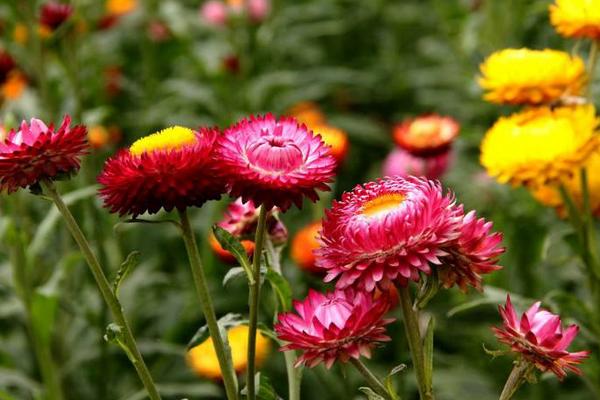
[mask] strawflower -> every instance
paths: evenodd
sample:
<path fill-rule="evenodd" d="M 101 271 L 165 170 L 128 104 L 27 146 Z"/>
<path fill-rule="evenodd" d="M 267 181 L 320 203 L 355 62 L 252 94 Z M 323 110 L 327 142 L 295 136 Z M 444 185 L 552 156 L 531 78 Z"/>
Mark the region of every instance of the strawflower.
<path fill-rule="evenodd" d="M 413 119 L 406 120 L 396 125 L 393 130 L 393 137 L 397 145 L 414 155 L 421 156 L 435 156 L 447 152 L 458 135 L 460 128 L 459 124 L 452 118 L 435 114 L 421 116 Z"/>
<path fill-rule="evenodd" d="M 317 104 L 313 102 L 301 102 L 296 104 L 287 111 L 287 114 L 295 118 L 299 122 L 306 125 L 307 127 L 311 129 L 317 126 L 326 124 L 326 120 L 325 116 Z"/>
<path fill-rule="evenodd" d="M 138 4 L 137 0 L 107 0 L 105 6 L 106 11 L 108 15 L 113 16 L 121 16 L 132 12 L 136 9 Z"/>
<path fill-rule="evenodd" d="M 192 368 L 197 375 L 210 379 L 218 380 L 222 379 L 222 374 L 211 337 L 207 340 L 189 350 L 186 357 L 188 365 Z M 227 334 L 228 342 L 231 350 L 231 354 L 234 368 L 237 373 L 243 372 L 247 366 L 247 349 L 248 325 L 240 325 L 235 327 L 228 329 Z M 270 351 L 270 343 L 269 339 L 259 332 L 256 344 L 256 362 L 259 366 L 265 361 Z"/>
<path fill-rule="evenodd" d="M 32 118 L 28 125 L 24 120 L 18 130 L 11 130 L 0 144 L 0 192 L 6 191 L 10 193 L 15 191 L 19 188 L 25 188 L 36 184 L 42 180 L 50 180 L 77 172 L 80 166 L 80 157 L 88 152 L 88 146 L 86 139 L 86 128 L 80 124 L 72 128 L 70 116 L 65 116 L 59 128 L 55 130 L 53 125 L 47 126 L 41 120 Z"/>
<path fill-rule="evenodd" d="M 226 24 L 229 17 L 227 8 L 226 4 L 221 1 L 217 0 L 210 0 L 203 3 L 200 9 L 200 17 L 202 21 L 209 25 L 216 26 L 222 26 Z"/>
<path fill-rule="evenodd" d="M 304 196 L 315 202 L 318 198 L 316 190 L 329 190 L 327 183 L 331 181 L 334 174 L 335 160 L 330 154 L 329 149 L 320 138 L 291 118 L 276 119 L 270 114 L 246 119 L 227 129 L 218 141 L 216 149 L 220 164 L 220 174 L 230 187 L 230 195 L 234 197 L 242 197 L 243 201 L 252 200 L 256 206 L 262 205 L 268 209 L 277 206 L 284 212 L 291 207 L 292 202 L 301 208 Z"/>
<path fill-rule="evenodd" d="M 402 177 L 415 176 L 421 176 L 430 179 L 439 179 L 446 171 L 450 163 L 452 156 L 451 152 L 447 151 L 438 155 L 427 157 L 421 157 L 413 155 L 402 148 L 396 147 L 389 154 L 384 161 L 382 167 L 382 176 L 393 176 L 397 175 Z"/>
<path fill-rule="evenodd" d="M 595 132 L 599 122 L 592 105 L 583 105 L 570 107 L 530 109 L 510 116 L 500 118 L 486 134 L 481 145 L 481 163 L 486 169 L 489 175 L 494 177 L 501 183 L 510 183 L 514 185 L 526 185 L 534 188 L 570 176 L 584 165 L 589 155 L 599 147 L 599 135 Z"/>
<path fill-rule="evenodd" d="M 174 126 L 137 140 L 129 149 L 123 149 L 107 161 L 98 179 L 101 186 L 100 195 L 109 210 L 120 215 L 130 214 L 134 217 L 145 212 L 156 213 L 162 208 L 170 212 L 175 208 L 181 211 L 190 206 L 200 206 L 209 200 L 218 199 L 225 190 L 223 182 L 215 178 L 216 162 L 213 157 L 213 147 L 219 133 L 217 129 L 202 128 L 197 131 L 182 127 Z"/>
<path fill-rule="evenodd" d="M 349 146 L 349 143 L 347 135 L 343 130 L 326 124 L 321 125 L 317 125 L 312 128 L 314 133 L 321 136 L 321 138 L 326 145 L 330 147 L 331 154 L 335 159 L 339 167 L 344 160 L 347 154 Z"/>
<path fill-rule="evenodd" d="M 600 0 L 556 0 L 555 3 L 549 6 L 551 24 L 554 26 L 558 33 L 566 37 L 581 38 L 590 38 L 596 40 L 600 39 Z"/>
<path fill-rule="evenodd" d="M 309 367 L 313 367 L 323 362 L 327 368 L 331 367 L 335 361 L 347 362 L 351 359 L 358 359 L 362 356 L 370 358 L 372 349 L 382 342 L 391 340 L 385 333 L 385 326 L 394 320 L 383 318 L 390 306 L 389 299 L 384 295 L 375 301 L 372 295 L 362 292 L 358 292 L 338 290 L 327 293 L 321 293 L 311 290 L 304 301 L 294 301 L 295 312 L 289 312 L 280 314 L 274 328 L 279 339 L 288 343 L 281 347 L 281 351 L 296 350 L 302 350 L 302 355 L 297 359 L 296 366 L 304 364 Z"/>
<path fill-rule="evenodd" d="M 316 266 L 316 259 L 314 251 L 320 247 L 320 244 L 317 238 L 322 227 L 321 222 L 317 221 L 309 224 L 300 229 L 292 239 L 290 253 L 291 258 L 299 267 L 308 272 L 317 274 L 321 274 L 326 271 Z"/>
<path fill-rule="evenodd" d="M 561 381 L 569 371 L 581 375 L 581 370 L 576 366 L 590 355 L 590 351 L 569 352 L 567 349 L 578 333 L 579 327 L 574 324 L 563 329 L 560 316 L 551 313 L 539 307 L 541 302 L 534 303 L 519 319 L 508 295 L 505 307 L 499 306 L 499 311 L 503 320 L 503 327 L 491 327 L 499 341 L 510 346 L 511 350 L 543 372 L 551 370 Z"/>
<path fill-rule="evenodd" d="M 51 0 L 41 5 L 40 24 L 51 32 L 55 30 L 65 23 L 73 13 L 74 9 L 72 5 Z"/>
<path fill-rule="evenodd" d="M 492 103 L 509 104 L 528 104 L 535 105 L 551 103 L 563 97 L 580 95 L 587 82 L 587 76 L 584 62 L 581 58 L 562 51 L 546 49 L 542 50 L 523 49 L 505 49 L 491 54 L 480 66 L 481 75 L 479 79 L 480 86 L 486 91 L 484 98 Z"/>

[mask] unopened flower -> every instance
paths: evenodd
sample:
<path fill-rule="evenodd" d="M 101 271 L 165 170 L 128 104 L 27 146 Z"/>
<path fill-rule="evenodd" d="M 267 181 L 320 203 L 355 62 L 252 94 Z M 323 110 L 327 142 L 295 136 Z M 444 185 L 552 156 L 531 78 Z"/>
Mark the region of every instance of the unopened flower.
<path fill-rule="evenodd" d="M 40 23 L 51 31 L 55 30 L 59 27 L 66 22 L 73 13 L 74 9 L 72 5 L 51 0 L 45 3 L 41 6 Z"/>
<path fill-rule="evenodd" d="M 137 0 L 107 0 L 105 7 L 107 14 L 113 16 L 121 16 L 133 12 L 137 7 Z"/>
<path fill-rule="evenodd" d="M 382 168 L 383 176 L 393 176 L 397 175 L 402 177 L 415 176 L 421 176 L 430 179 L 438 179 L 445 173 L 450 163 L 452 156 L 450 150 L 434 156 L 426 157 L 415 156 L 401 148 L 396 147 L 385 159 Z"/>
<path fill-rule="evenodd" d="M 67 115 L 63 120 L 59 128 L 55 130 L 53 125 L 47 126 L 40 119 L 32 119 L 28 125 L 24 120 L 18 130 L 11 130 L 0 144 L 0 192 L 6 191 L 10 193 L 15 191 L 19 188 L 25 188 L 45 179 L 54 179 L 60 176 L 74 173 L 80 168 L 80 157 L 87 152 L 86 128 L 81 125 L 70 127 L 71 119 Z"/>
<path fill-rule="evenodd" d="M 212 338 L 208 338 L 207 340 L 189 350 L 186 357 L 188 365 L 200 376 L 205 378 L 217 380 L 222 379 L 222 374 L 219 363 L 213 343 Z M 249 328 L 245 325 L 240 325 L 227 330 L 227 336 L 232 358 L 233 366 L 237 373 L 241 373 L 247 369 L 247 354 L 248 336 Z M 256 340 L 256 355 L 255 362 L 258 367 L 263 364 L 269 354 L 270 350 L 270 340 L 259 331 Z"/>
<path fill-rule="evenodd" d="M 340 129 L 327 124 L 323 124 L 312 127 L 314 134 L 319 135 L 325 144 L 330 147 L 331 154 L 335 159 L 339 167 L 344 160 L 348 151 L 349 143 L 346 133 Z"/>
<path fill-rule="evenodd" d="M 432 156 L 444 153 L 448 150 L 458 135 L 460 126 L 453 118 L 431 114 L 404 121 L 393 128 L 393 137 L 397 145 L 414 155 L 421 156 Z"/>
<path fill-rule="evenodd" d="M 595 131 L 599 123 L 592 105 L 551 108 L 545 107 L 527 110 L 510 116 L 500 118 L 486 134 L 481 145 L 481 163 L 490 175 L 494 177 L 501 183 L 510 183 L 514 185 L 526 185 L 534 188 L 569 176 L 582 167 L 591 153 L 597 149 L 600 143 L 600 137 Z"/>
<path fill-rule="evenodd" d="M 288 110 L 287 114 L 295 118 L 298 122 L 306 125 L 310 130 L 317 126 L 326 124 L 326 120 L 325 116 L 317 104 L 312 102 L 301 102 L 296 104 Z"/>
<path fill-rule="evenodd" d="M 218 0 L 210 0 L 203 3 L 200 10 L 200 17 L 206 24 L 216 26 L 221 26 L 225 25 L 228 19 L 228 13 L 227 6 L 222 1 Z"/>
<path fill-rule="evenodd" d="M 215 129 L 201 128 L 198 132 L 183 127 L 175 126 L 137 140 L 129 149 L 123 149 L 107 161 L 98 179 L 101 185 L 100 194 L 105 206 L 112 212 L 117 212 L 121 215 L 130 214 L 134 217 L 145 212 L 156 213 L 162 208 L 170 212 L 174 208 L 181 210 L 191 206 L 200 206 L 208 200 L 217 199 L 225 192 L 224 183 L 215 177 L 216 166 L 213 156 L 213 148 L 219 132 Z"/>
<path fill-rule="evenodd" d="M 566 37 L 581 38 L 589 38 L 595 40 L 600 39 L 600 0 L 557 0 L 549 7 L 551 24 L 554 26 L 558 33 Z"/>
<path fill-rule="evenodd" d="M 316 260 L 314 251 L 320 247 L 320 244 L 317 238 L 321 229 L 321 221 L 316 221 L 300 229 L 291 241 L 290 255 L 292 259 L 299 267 L 308 272 L 317 274 L 321 274 L 326 271 L 316 266 Z"/>
<path fill-rule="evenodd" d="M 370 358 L 372 349 L 380 343 L 391 339 L 385 334 L 385 325 L 391 323 L 394 319 L 384 319 L 384 315 L 389 310 L 390 304 L 385 295 L 376 301 L 369 293 L 338 290 L 327 293 L 321 293 L 311 290 L 304 301 L 294 301 L 295 312 L 281 313 L 274 328 L 280 340 L 287 342 L 280 350 L 300 350 L 304 353 L 297 360 L 296 367 L 303 364 L 311 368 L 323 362 L 329 369 L 335 361 L 348 362 L 351 358 L 358 359 L 361 355 Z"/>
<path fill-rule="evenodd" d="M 252 200 L 256 206 L 261 205 L 270 209 L 275 205 L 285 212 L 293 203 L 301 207 L 304 196 L 315 202 L 318 198 L 316 190 L 329 190 L 327 183 L 331 181 L 334 175 L 335 159 L 331 156 L 328 148 L 320 138 L 291 118 L 275 119 L 270 113 L 265 116 L 250 117 L 227 129 L 219 139 L 216 149 L 220 160 L 220 174 L 230 187 L 230 196 L 241 197 L 245 201 Z"/>
<path fill-rule="evenodd" d="M 462 210 L 455 207 L 453 195 L 444 195 L 439 183 L 414 177 L 404 178 L 396 176 L 356 186 L 352 192 L 343 193 L 341 201 L 334 201 L 331 211 L 327 209 L 320 238 L 321 246 L 316 252 L 317 265 L 327 271 L 326 283 L 338 278 L 337 287 L 344 288 L 352 286 L 372 292 L 377 286 L 386 287 L 394 281 L 405 286 L 409 280 L 419 281 L 421 272 L 431 274 L 430 264 L 441 264 L 440 257 L 448 255 L 441 247 L 458 238 L 460 234 L 459 228 L 462 221 Z"/>
<path fill-rule="evenodd" d="M 562 327 L 560 316 L 548 312 L 540 307 L 541 302 L 535 302 L 519 319 L 513 307 L 508 295 L 505 307 L 499 306 L 499 311 L 503 320 L 503 327 L 491 327 L 499 341 L 510 346 L 511 350 L 543 372 L 551 371 L 561 380 L 566 376 L 567 372 L 582 373 L 576 365 L 581 364 L 583 360 L 589 356 L 590 351 L 569 352 L 567 349 L 576 336 L 579 330 L 578 326 L 574 324 L 567 327 L 566 329 Z"/>
<path fill-rule="evenodd" d="M 251 200 L 244 203 L 240 197 L 233 202 L 229 204 L 224 217 L 217 225 L 226 230 L 236 238 L 249 239 L 253 239 L 255 234 L 259 217 L 259 211 Z M 279 245 L 284 243 L 287 239 L 287 229 L 278 216 L 278 210 L 275 208 L 268 213 L 267 218 L 267 234 L 274 245 Z"/>
<path fill-rule="evenodd" d="M 486 91 L 484 98 L 492 103 L 513 104 L 532 104 L 536 105 L 550 103 L 564 96 L 575 96 L 580 95 L 586 84 L 587 76 L 584 62 L 581 58 L 562 51 L 546 49 L 541 50 L 524 49 L 507 49 L 496 52 L 489 56 L 480 66 L 481 76 L 479 80 L 480 86 Z"/>

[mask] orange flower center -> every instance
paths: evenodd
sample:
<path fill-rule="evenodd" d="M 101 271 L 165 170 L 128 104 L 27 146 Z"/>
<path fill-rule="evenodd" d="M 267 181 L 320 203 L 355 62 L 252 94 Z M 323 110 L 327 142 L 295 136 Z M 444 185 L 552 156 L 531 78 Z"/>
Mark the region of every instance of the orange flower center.
<path fill-rule="evenodd" d="M 362 214 L 366 216 L 373 216 L 373 215 L 389 211 L 394 208 L 398 206 L 404 201 L 405 197 L 402 193 L 392 193 L 390 194 L 385 194 L 368 201 L 363 205 Z"/>

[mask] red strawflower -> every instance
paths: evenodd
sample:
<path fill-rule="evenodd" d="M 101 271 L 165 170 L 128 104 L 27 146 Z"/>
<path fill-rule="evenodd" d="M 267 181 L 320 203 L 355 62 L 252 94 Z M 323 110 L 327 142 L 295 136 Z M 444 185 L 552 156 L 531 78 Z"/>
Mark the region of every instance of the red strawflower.
<path fill-rule="evenodd" d="M 107 161 L 98 179 L 102 186 L 100 193 L 106 207 L 120 215 L 130 214 L 134 217 L 145 212 L 156 213 L 162 208 L 169 211 L 175 208 L 181 210 L 191 206 L 200 206 L 208 200 L 217 199 L 225 192 L 224 184 L 215 178 L 216 164 L 213 154 L 214 144 L 219 133 L 217 129 L 202 128 L 198 131 L 180 127 L 172 127 L 138 140 L 128 149 L 123 149 Z"/>
<path fill-rule="evenodd" d="M 16 68 L 16 64 L 14 59 L 9 53 L 5 51 L 0 49 L 0 84 L 3 84 L 7 79 L 10 73 Z"/>
<path fill-rule="evenodd" d="M 499 341 L 510 346 L 512 351 L 519 354 L 527 361 L 543 372 L 551 371 L 561 380 L 565 377 L 568 371 L 581 375 L 581 371 L 576 365 L 581 364 L 583 360 L 589 356 L 589 351 L 570 352 L 566 350 L 580 330 L 574 323 L 563 330 L 560 317 L 540 308 L 541 301 L 534 304 L 518 318 L 510 300 L 508 294 L 505 307 L 499 306 L 499 311 L 503 319 L 503 327 L 491 327 Z"/>
<path fill-rule="evenodd" d="M 80 125 L 70 128 L 71 117 L 65 116 L 59 128 L 55 130 L 52 124 L 48 127 L 41 120 L 32 118 L 29 124 L 23 121 L 18 131 L 12 129 L 0 144 L 0 191 L 14 192 L 20 187 L 25 188 L 45 179 L 53 179 L 60 175 L 75 173 L 80 168 L 80 157 L 88 152 L 86 127 Z"/>
<path fill-rule="evenodd" d="M 391 340 L 385 333 L 385 326 L 394 320 L 383 318 L 390 306 L 388 296 L 383 296 L 375 301 L 372 295 L 362 292 L 338 290 L 324 294 L 311 290 L 304 301 L 294 301 L 295 312 L 280 313 L 274 329 L 280 339 L 289 343 L 281 347 L 281 351 L 300 350 L 304 353 L 297 359 L 296 366 L 303 364 L 311 368 L 323 362 L 329 369 L 336 360 L 347 362 L 351 358 L 358 359 L 361 355 L 370 358 L 371 350 L 381 342 Z"/>
<path fill-rule="evenodd" d="M 434 156 L 448 151 L 453 142 L 458 135 L 460 127 L 458 123 L 452 118 L 431 114 L 407 120 L 395 126 L 393 132 L 393 136 L 398 146 L 415 155 L 422 156 Z"/>
<path fill-rule="evenodd" d="M 217 152 L 220 159 L 221 175 L 230 187 L 230 194 L 234 197 L 242 197 L 244 201 L 252 200 L 256 206 L 263 205 L 269 209 L 277 205 L 284 213 L 294 202 L 300 209 L 304 196 L 315 202 L 318 198 L 316 190 L 329 190 L 327 183 L 332 180 L 336 163 L 323 141 L 304 126 L 298 124 L 294 118 L 275 119 L 270 113 L 265 116 L 252 117 L 243 120 L 225 131 L 217 143 Z"/>
<path fill-rule="evenodd" d="M 454 198 L 451 194 L 443 195 L 440 183 L 414 177 L 403 178 L 396 176 L 356 186 L 354 190 L 343 194 L 341 201 L 334 201 L 332 209 L 327 211 L 320 237 L 321 247 L 316 251 L 317 265 L 328 270 L 324 281 L 329 282 L 338 277 L 337 288 L 344 288 L 352 286 L 372 292 L 378 285 L 385 289 L 393 281 L 405 286 L 409 279 L 419 281 L 420 272 L 431 274 L 430 264 L 441 265 L 440 258 L 449 254 L 441 248 L 459 238 L 463 211 L 454 205 Z"/>
<path fill-rule="evenodd" d="M 44 4 L 41 7 L 40 23 L 45 26 L 49 28 L 53 31 L 62 25 L 72 14 L 74 10 L 72 5 L 60 3 L 55 1 L 49 1 Z"/>

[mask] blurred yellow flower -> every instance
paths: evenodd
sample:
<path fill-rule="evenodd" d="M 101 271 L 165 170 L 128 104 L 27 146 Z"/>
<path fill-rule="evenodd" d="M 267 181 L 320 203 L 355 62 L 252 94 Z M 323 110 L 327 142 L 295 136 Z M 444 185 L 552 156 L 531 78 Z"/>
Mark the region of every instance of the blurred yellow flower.
<path fill-rule="evenodd" d="M 481 146 L 481 164 L 486 168 L 488 173 L 502 183 L 511 183 L 515 185 L 526 185 L 533 188 L 567 177 L 582 166 L 590 155 L 600 144 L 600 136 L 595 131 L 600 121 L 596 116 L 595 109 L 591 104 L 571 107 L 550 108 L 546 107 L 532 109 L 501 118 L 487 131 Z"/>
<path fill-rule="evenodd" d="M 600 174 L 596 173 L 600 170 L 600 152 L 596 151 L 591 155 L 583 166 L 587 171 L 590 205 L 592 212 L 596 215 L 600 215 Z M 567 211 L 561 196 L 557 185 L 552 185 L 548 184 L 539 187 L 532 190 L 533 196 L 543 205 L 556 208 L 557 212 L 563 217 L 567 217 Z M 573 175 L 562 180 L 562 182 L 577 206 L 582 210 L 583 202 L 580 168 L 573 173 Z"/>
<path fill-rule="evenodd" d="M 287 114 L 295 118 L 299 122 L 305 124 L 309 129 L 313 129 L 316 126 L 325 124 L 326 120 L 325 116 L 322 112 L 317 104 L 313 102 L 300 102 L 296 104 L 288 110 Z"/>
<path fill-rule="evenodd" d="M 26 44 L 26 43 L 28 39 L 28 30 L 25 24 L 21 23 L 16 23 L 13 32 L 13 38 L 15 42 L 20 44 L 22 45 Z"/>
<path fill-rule="evenodd" d="M 600 0 L 557 0 L 549 7 L 551 24 L 554 26 L 558 33 L 566 37 L 589 38 L 597 40 L 600 39 Z"/>
<path fill-rule="evenodd" d="M 137 0 L 107 0 L 105 5 L 107 13 L 111 15 L 123 15 L 131 12 L 135 10 L 137 6 Z"/>
<path fill-rule="evenodd" d="M 324 143 L 331 148 L 331 153 L 339 165 L 344 159 L 347 153 L 349 145 L 348 139 L 346 133 L 340 129 L 326 124 L 321 125 L 317 125 L 312 128 L 315 135 L 320 135 Z"/>
<path fill-rule="evenodd" d="M 481 76 L 478 81 L 481 87 L 486 91 L 484 98 L 493 103 L 516 104 L 545 104 L 558 99 L 564 95 L 577 95 L 581 93 L 586 83 L 587 78 L 584 61 L 578 57 L 574 57 L 565 52 L 553 50 L 533 50 L 522 48 L 524 49 L 505 49 L 491 54 L 480 66 Z"/>
<path fill-rule="evenodd" d="M 190 349 L 187 354 L 187 361 L 190 366 L 199 376 L 211 379 L 220 379 L 222 376 L 220 368 L 213 344 L 212 339 L 210 338 L 201 344 Z M 233 365 L 236 372 L 241 373 L 247 368 L 247 345 L 249 328 L 245 325 L 239 325 L 228 330 L 227 334 L 232 356 Z M 257 336 L 256 347 L 256 362 L 257 366 L 261 365 L 268 356 L 270 348 L 270 342 L 260 331 Z"/>

